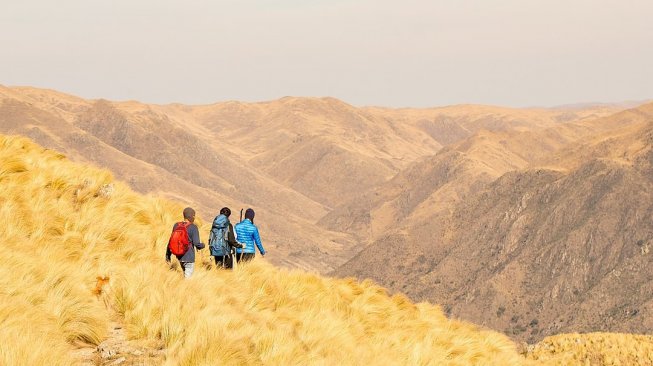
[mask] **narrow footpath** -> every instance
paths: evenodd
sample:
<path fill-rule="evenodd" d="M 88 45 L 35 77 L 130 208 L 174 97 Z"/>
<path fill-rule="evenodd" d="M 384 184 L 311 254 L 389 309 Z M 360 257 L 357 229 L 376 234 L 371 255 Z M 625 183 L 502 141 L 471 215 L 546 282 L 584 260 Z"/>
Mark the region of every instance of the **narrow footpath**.
<path fill-rule="evenodd" d="M 128 340 L 125 329 L 120 321 L 115 320 L 110 323 L 108 335 L 106 339 L 96 347 L 81 347 L 73 352 L 73 358 L 78 361 L 78 364 L 84 366 L 152 366 L 164 364 L 164 359 L 165 350 L 161 349 L 149 348 L 138 345 L 133 341 Z"/>

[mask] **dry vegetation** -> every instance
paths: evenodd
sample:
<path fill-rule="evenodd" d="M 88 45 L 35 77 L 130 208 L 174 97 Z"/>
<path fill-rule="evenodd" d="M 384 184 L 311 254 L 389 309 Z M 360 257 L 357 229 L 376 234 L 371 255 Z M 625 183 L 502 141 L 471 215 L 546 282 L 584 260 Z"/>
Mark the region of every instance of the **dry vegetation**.
<path fill-rule="evenodd" d="M 173 365 L 259 364 L 308 365 L 363 364 L 454 365 L 516 365 L 533 363 L 517 353 L 513 342 L 499 333 L 480 329 L 472 324 L 446 319 L 439 307 L 424 303 L 415 305 L 401 295 L 388 296 L 385 290 L 367 281 L 336 280 L 298 271 L 280 270 L 262 261 L 256 261 L 234 273 L 200 266 L 191 280 L 183 280 L 179 271 L 172 271 L 164 264 L 163 255 L 171 224 L 177 220 L 181 207 L 154 197 L 135 194 L 105 171 L 69 162 L 64 156 L 42 148 L 23 138 L 0 136 L 0 239 L 4 251 L 0 273 L 0 365 L 68 365 L 76 362 L 72 351 L 83 344 L 97 344 L 105 338 L 112 320 L 123 323 L 130 337 L 152 348 L 164 348 L 164 355 L 149 362 Z M 571 342 L 552 342 L 554 350 L 568 353 L 549 357 L 548 346 L 534 350 L 529 357 L 559 364 L 563 360 L 578 359 L 587 352 L 607 354 L 594 364 L 621 359 L 622 364 L 650 364 L 650 339 L 604 336 L 599 343 L 591 336 L 580 350 Z M 207 233 L 207 227 L 200 222 L 201 233 Z M 588 345 L 600 345 L 599 351 Z"/>
<path fill-rule="evenodd" d="M 544 361 L 551 365 L 613 365 L 617 366 L 638 365 L 653 365 L 653 336 L 644 335 L 601 333 L 591 333 L 589 334 L 567 334 L 548 337 L 536 345 L 529 347 L 527 358 L 534 360 Z"/>
<path fill-rule="evenodd" d="M 478 329 L 470 324 L 446 319 L 438 307 L 425 304 L 415 305 L 402 296 L 389 297 L 383 289 L 371 283 L 328 279 L 304 272 L 279 270 L 262 261 L 253 263 L 236 273 L 199 268 L 191 280 L 184 281 L 181 275 L 164 265 L 163 256 L 170 226 L 178 217 L 181 207 L 158 199 L 135 194 L 105 171 L 68 162 L 62 155 L 41 148 L 24 138 L 0 137 L 0 212 L 4 264 L 0 268 L 0 365 L 66 365 L 72 363 L 71 351 L 81 343 L 98 344 L 106 335 L 113 313 L 117 314 L 131 337 L 151 346 L 165 348 L 165 363 L 173 365 L 256 364 L 481 364 L 493 363 L 520 364 L 523 359 L 514 351 L 514 344 L 501 334 Z M 98 276 L 111 278 L 98 298 Z"/>

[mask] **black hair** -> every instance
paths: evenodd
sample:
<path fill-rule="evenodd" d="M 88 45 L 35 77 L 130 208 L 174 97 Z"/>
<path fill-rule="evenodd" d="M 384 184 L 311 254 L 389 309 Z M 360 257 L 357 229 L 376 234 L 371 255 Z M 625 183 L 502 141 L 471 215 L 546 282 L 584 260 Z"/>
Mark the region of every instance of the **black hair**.
<path fill-rule="evenodd" d="M 252 208 L 248 208 L 245 212 L 245 218 L 248 219 L 253 223 L 254 221 L 255 212 L 254 211 Z"/>
<path fill-rule="evenodd" d="M 191 222 L 193 222 L 195 217 L 195 210 L 190 207 L 188 207 L 183 210 L 183 217 Z"/>

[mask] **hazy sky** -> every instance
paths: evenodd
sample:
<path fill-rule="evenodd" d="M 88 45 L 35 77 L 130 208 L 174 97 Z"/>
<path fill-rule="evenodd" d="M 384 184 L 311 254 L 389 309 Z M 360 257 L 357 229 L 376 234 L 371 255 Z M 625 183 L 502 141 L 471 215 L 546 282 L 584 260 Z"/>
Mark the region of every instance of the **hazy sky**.
<path fill-rule="evenodd" d="M 653 0 L 447 0 L 357 1 L 287 0 L 269 1 L 63 0 L 54 1 L 0 0 L 0 85 L 26 85 L 50 88 L 89 98 L 134 99 L 151 103 L 177 102 L 198 104 L 229 100 L 257 101 L 289 96 L 333 96 L 355 105 L 412 106 L 420 107 L 464 103 L 477 103 L 513 106 L 552 105 L 582 102 L 612 102 L 653 98 Z"/>

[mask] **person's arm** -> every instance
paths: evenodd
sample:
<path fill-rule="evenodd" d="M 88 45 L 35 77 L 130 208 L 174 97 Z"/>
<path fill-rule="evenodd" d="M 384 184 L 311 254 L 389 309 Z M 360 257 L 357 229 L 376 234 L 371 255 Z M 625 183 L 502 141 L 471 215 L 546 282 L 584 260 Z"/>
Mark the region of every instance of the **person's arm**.
<path fill-rule="evenodd" d="M 231 223 L 229 223 L 227 239 L 228 243 L 231 247 L 242 248 L 242 244 L 238 243 L 235 238 L 234 231 L 234 229 Z"/>
<path fill-rule="evenodd" d="M 266 253 L 265 249 L 263 247 L 258 230 L 258 229 L 255 225 L 253 235 L 255 243 L 258 248 L 259 252 L 264 256 Z"/>
<path fill-rule="evenodd" d="M 199 250 L 204 248 L 205 244 L 201 243 L 199 233 L 198 227 L 194 224 L 193 224 L 189 226 L 188 234 L 189 232 L 189 238 L 193 246 L 194 246 Z"/>

